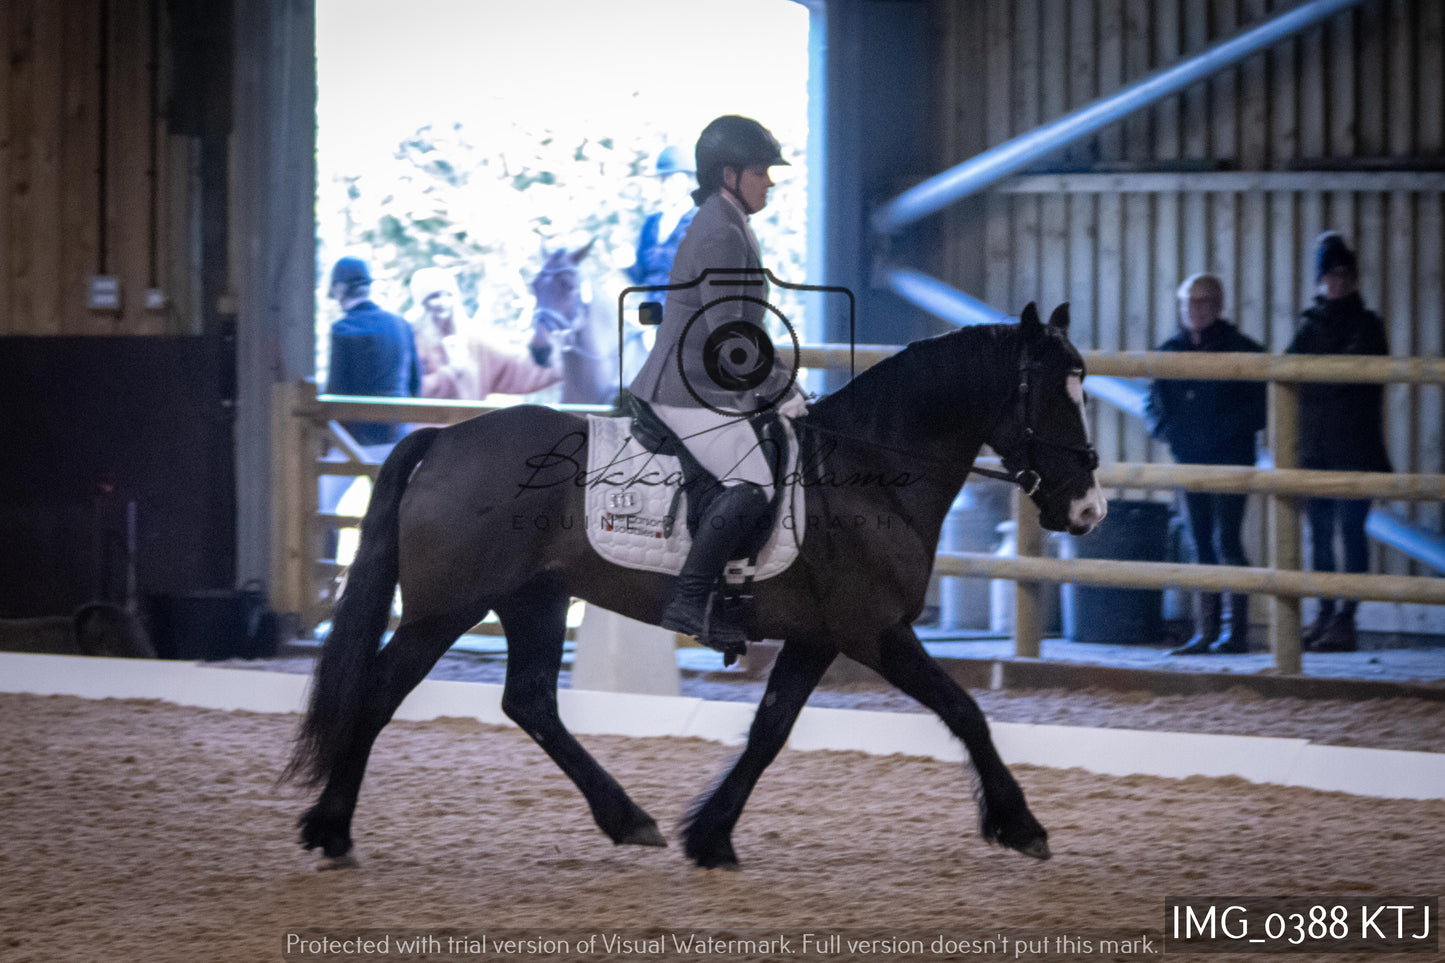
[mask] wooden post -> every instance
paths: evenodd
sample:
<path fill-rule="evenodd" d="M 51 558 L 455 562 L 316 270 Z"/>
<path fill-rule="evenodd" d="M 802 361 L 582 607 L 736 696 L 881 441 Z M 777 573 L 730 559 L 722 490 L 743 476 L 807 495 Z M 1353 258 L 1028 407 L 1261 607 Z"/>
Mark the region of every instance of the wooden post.
<path fill-rule="evenodd" d="M 294 573 L 301 557 L 296 504 L 299 499 L 298 461 L 294 456 L 299 447 L 294 440 L 293 413 L 299 387 L 289 382 L 276 382 L 272 391 L 272 460 L 273 464 L 271 510 L 272 549 L 268 582 L 272 606 L 279 612 L 300 614 L 304 605 L 294 590 L 297 583 Z"/>
<path fill-rule="evenodd" d="M 272 425 L 274 478 L 272 505 L 273 542 L 270 583 L 274 606 L 278 611 L 297 614 L 303 635 L 315 626 L 312 616 L 317 593 L 315 567 L 317 551 L 316 516 L 318 508 L 317 477 L 317 431 L 313 420 L 316 407 L 316 387 L 313 382 L 278 382 L 273 389 Z"/>
<path fill-rule="evenodd" d="M 322 410 L 317 398 L 318 388 L 314 381 L 307 380 L 297 383 L 298 394 L 292 420 L 296 427 L 297 450 L 293 456 L 297 460 L 298 490 L 297 500 L 292 507 L 299 519 L 302 553 L 297 573 L 297 590 L 304 605 L 301 612 L 301 634 L 309 634 L 320 620 L 318 613 L 318 602 L 322 595 L 318 570 L 323 530 L 317 517 L 319 510 L 319 471 L 317 462 L 323 453 L 321 441 L 324 430 Z"/>
<path fill-rule="evenodd" d="M 1269 432 L 1276 468 L 1296 468 L 1298 464 L 1298 384 L 1272 381 L 1268 387 L 1270 428 Z M 1300 524 L 1294 496 L 1289 494 L 1273 494 L 1269 499 L 1270 539 L 1270 568 L 1278 572 L 1301 569 Z M 1300 639 L 1300 598 L 1276 595 L 1271 602 L 1270 643 L 1279 674 L 1298 675 L 1302 670 Z"/>
<path fill-rule="evenodd" d="M 1041 641 L 1043 633 L 1043 602 L 1044 582 L 1016 581 L 1015 602 L 1015 656 L 1022 658 L 1039 658 L 1041 654 Z M 1039 524 L 1037 507 L 1020 489 L 1015 489 L 1013 496 L 1015 500 L 1016 554 L 1020 557 L 1037 557 L 1042 555 L 1043 533 Z"/>

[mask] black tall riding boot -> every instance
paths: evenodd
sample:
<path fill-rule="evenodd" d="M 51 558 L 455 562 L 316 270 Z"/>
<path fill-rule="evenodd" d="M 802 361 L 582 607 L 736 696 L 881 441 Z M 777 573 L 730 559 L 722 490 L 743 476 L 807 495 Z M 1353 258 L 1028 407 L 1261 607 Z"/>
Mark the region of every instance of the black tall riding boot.
<path fill-rule="evenodd" d="M 1219 635 L 1221 622 L 1222 597 L 1220 593 L 1201 592 L 1195 594 L 1194 607 L 1195 634 L 1183 645 L 1171 651 L 1169 655 L 1188 655 L 1209 654 L 1211 646 Z"/>
<path fill-rule="evenodd" d="M 659 623 L 663 628 L 697 637 L 700 642 L 735 658 L 745 650 L 746 638 L 744 626 L 730 623 L 720 612 L 711 611 L 709 603 L 726 565 L 741 545 L 756 532 L 756 526 L 768 507 L 768 500 L 759 485 L 742 483 L 724 488 L 714 499 L 701 519 L 686 561 L 678 577 L 676 589 Z"/>
<path fill-rule="evenodd" d="M 1248 652 L 1249 607 L 1249 594 L 1240 592 L 1229 592 L 1221 630 L 1218 638 L 1210 647 L 1211 654 L 1240 654 Z"/>

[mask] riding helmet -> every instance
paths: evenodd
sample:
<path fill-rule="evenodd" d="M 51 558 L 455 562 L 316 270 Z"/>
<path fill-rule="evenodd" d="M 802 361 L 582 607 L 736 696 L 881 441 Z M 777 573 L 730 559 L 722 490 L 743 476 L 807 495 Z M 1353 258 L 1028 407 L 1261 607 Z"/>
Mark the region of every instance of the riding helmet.
<path fill-rule="evenodd" d="M 780 144 L 768 129 L 753 119 L 736 115 L 724 115 L 710 122 L 700 134 L 695 150 L 695 158 L 700 188 L 693 196 L 708 196 L 722 185 L 722 172 L 725 167 L 767 167 L 790 164 L 782 155 Z"/>
<path fill-rule="evenodd" d="M 656 159 L 655 166 L 655 172 L 657 176 L 664 176 L 679 173 L 694 173 L 693 167 L 687 164 L 684 152 L 678 146 L 669 144 L 663 148 Z"/>

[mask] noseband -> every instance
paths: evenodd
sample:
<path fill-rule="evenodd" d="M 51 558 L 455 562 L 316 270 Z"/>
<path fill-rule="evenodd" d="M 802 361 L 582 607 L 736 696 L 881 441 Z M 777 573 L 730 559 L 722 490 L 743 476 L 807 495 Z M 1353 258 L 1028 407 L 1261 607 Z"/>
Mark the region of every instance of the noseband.
<path fill-rule="evenodd" d="M 552 308 L 546 307 L 538 307 L 534 309 L 533 319 L 534 325 L 539 323 L 550 332 L 566 331 L 572 329 L 573 319 Z M 577 267 L 568 267 L 545 269 L 539 272 L 533 282 L 534 293 L 543 279 L 553 276 L 570 274 L 575 276 L 579 273 Z"/>
<path fill-rule="evenodd" d="M 1033 497 L 1040 488 L 1043 479 L 1034 467 L 1038 446 L 1044 446 L 1081 454 L 1086 457 L 1086 467 L 1067 476 L 1049 489 L 1039 494 L 1039 498 L 1045 498 L 1067 485 L 1080 475 L 1090 473 L 1097 469 L 1099 462 L 1097 453 L 1091 444 L 1072 444 L 1042 435 L 1037 426 L 1038 411 L 1035 391 L 1031 390 L 1032 382 L 1031 373 L 1042 365 L 1030 358 L 1027 346 L 1023 347 L 1020 358 L 1019 379 L 1016 406 L 1023 428 L 1023 443 L 1011 453 L 1003 455 L 1005 471 L 974 467 L 975 473 L 1019 485 L 1025 496 Z M 1009 462 L 1020 463 L 1021 467 L 1009 471 Z"/>

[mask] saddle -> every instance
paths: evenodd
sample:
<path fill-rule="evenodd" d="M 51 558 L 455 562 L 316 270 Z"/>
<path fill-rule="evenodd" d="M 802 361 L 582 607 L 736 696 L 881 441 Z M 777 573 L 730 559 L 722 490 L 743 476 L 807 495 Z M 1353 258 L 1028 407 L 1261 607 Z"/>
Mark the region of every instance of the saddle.
<path fill-rule="evenodd" d="M 692 540 L 712 498 L 722 490 L 715 476 L 702 466 L 645 401 L 623 391 L 611 417 L 589 416 L 588 488 L 586 496 L 588 537 L 596 552 L 614 564 L 675 575 L 680 572 Z M 770 411 L 752 420 L 760 438 L 784 454 L 780 461 L 787 469 L 779 472 L 766 516 L 772 524 L 760 528 L 725 569 L 717 602 L 744 616 L 749 613 L 753 583 L 783 572 L 797 556 L 804 528 L 801 488 L 792 483 L 798 452 L 783 418 Z M 622 478 L 621 482 L 601 480 L 608 475 Z"/>
<path fill-rule="evenodd" d="M 686 525 L 690 537 L 695 537 L 700 519 L 720 488 L 717 478 L 696 459 L 684 443 L 657 415 L 648 403 L 624 390 L 618 401 L 620 415 L 632 418 L 631 435 L 648 453 L 678 458 L 684 478 L 673 497 L 673 505 L 668 517 L 675 520 L 678 503 L 683 502 L 685 493 L 692 497 L 686 498 Z M 752 418 L 752 424 L 762 440 L 775 446 L 782 455 L 780 461 L 786 465 L 791 450 L 788 434 L 779 415 L 772 409 Z M 772 530 L 769 526 L 744 545 L 745 556 L 754 565 Z M 780 478 L 773 488 L 773 495 L 767 510 L 768 517 L 777 519 L 784 488 Z"/>

